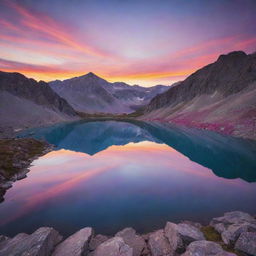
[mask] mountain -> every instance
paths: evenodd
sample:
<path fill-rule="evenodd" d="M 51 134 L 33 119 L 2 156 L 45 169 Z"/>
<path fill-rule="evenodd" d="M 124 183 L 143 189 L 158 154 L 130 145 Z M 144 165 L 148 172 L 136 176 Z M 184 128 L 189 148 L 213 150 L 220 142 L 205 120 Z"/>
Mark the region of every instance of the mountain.
<path fill-rule="evenodd" d="M 33 79 L 30 79 L 19 73 L 9 73 L 0 71 L 0 132 L 7 132 L 8 130 L 11 132 L 16 129 L 20 129 L 54 123 L 62 121 L 77 119 L 77 115 L 74 109 L 68 104 L 66 100 L 62 98 L 52 90 L 48 84 L 42 81 L 38 82 Z"/>
<path fill-rule="evenodd" d="M 226 55 L 222 55 L 213 63 L 206 66 L 192 74 L 187 79 L 152 99 L 150 103 L 144 108 L 144 115 L 139 119 L 148 120 L 159 120 L 189 126 L 213 130 L 241 137 L 256 139 L 256 53 L 247 55 L 246 53 L 239 51 L 233 52 Z"/>
<path fill-rule="evenodd" d="M 49 83 L 52 89 L 62 97 L 66 99 L 75 110 L 86 113 L 111 113 L 113 114 L 130 113 L 136 109 L 149 103 L 150 100 L 158 94 L 167 90 L 168 86 L 159 85 L 148 88 L 142 87 L 137 85 L 131 86 L 125 83 L 119 82 L 111 83 L 90 72 L 87 74 L 82 76 L 69 79 L 63 81 L 57 80 Z"/>

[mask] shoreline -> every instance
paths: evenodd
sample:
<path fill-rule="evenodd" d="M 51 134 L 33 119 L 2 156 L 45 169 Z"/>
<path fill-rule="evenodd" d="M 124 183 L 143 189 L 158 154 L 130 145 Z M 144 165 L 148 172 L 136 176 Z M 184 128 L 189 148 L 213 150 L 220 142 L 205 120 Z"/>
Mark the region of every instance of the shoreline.
<path fill-rule="evenodd" d="M 63 124 L 61 123 L 83 122 L 103 121 L 138 122 L 147 122 L 167 124 L 179 127 L 183 127 L 201 130 L 203 131 L 205 130 L 217 133 L 225 136 L 229 136 L 246 140 L 256 141 L 256 128 L 253 127 L 251 132 L 248 135 L 244 130 L 239 130 L 230 129 L 231 125 L 233 128 L 234 124 L 230 125 L 227 130 L 227 124 L 210 123 L 190 122 L 183 120 L 171 120 L 148 118 L 144 118 L 143 115 L 134 115 L 130 114 L 124 115 L 87 115 L 89 114 L 82 115 L 80 112 L 80 119 L 74 120 L 69 120 L 61 122 L 56 122 L 49 124 L 44 124 L 37 126 L 33 126 L 24 128 L 4 127 L 0 127 L 0 139 L 11 139 L 11 138 L 15 139 L 18 134 L 25 131 L 36 128 L 46 127 L 54 125 Z"/>
<path fill-rule="evenodd" d="M 36 159 L 46 154 L 52 150 L 54 146 L 44 141 L 37 140 L 32 138 L 11 138 L 7 139 L 0 139 L 0 202 L 4 201 L 4 196 L 7 190 L 12 187 L 12 185 L 15 181 L 20 180 L 26 178 L 26 174 L 30 171 L 29 168 L 32 162 Z"/>
<path fill-rule="evenodd" d="M 126 228 L 118 232 L 112 236 L 107 236 L 99 234 L 96 235 L 92 227 L 85 227 L 65 239 L 62 236 L 58 231 L 50 227 L 41 227 L 31 234 L 20 233 L 12 238 L 0 235 L 0 256 L 7 255 L 17 255 L 64 256 L 66 255 L 85 256 L 176 256 L 180 255 L 185 256 L 211 255 L 212 256 L 235 256 L 256 255 L 256 217 L 240 211 L 226 212 L 223 216 L 213 218 L 207 226 L 203 226 L 199 223 L 188 221 L 184 221 L 179 223 L 167 222 L 164 228 L 145 234 L 139 234 L 132 228 Z"/>

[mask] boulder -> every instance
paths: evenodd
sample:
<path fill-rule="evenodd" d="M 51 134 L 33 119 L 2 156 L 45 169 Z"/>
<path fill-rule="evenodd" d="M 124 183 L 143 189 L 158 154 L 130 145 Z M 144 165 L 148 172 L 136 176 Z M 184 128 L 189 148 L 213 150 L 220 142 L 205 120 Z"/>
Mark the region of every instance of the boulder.
<path fill-rule="evenodd" d="M 108 237 L 100 234 L 97 235 L 91 239 L 89 244 L 89 248 L 91 251 L 95 250 L 98 246 L 109 239 Z"/>
<path fill-rule="evenodd" d="M 133 254 L 133 249 L 127 245 L 121 237 L 115 237 L 113 238 L 112 238 L 99 245 L 96 249 L 93 254 L 93 256 L 132 256 Z"/>
<path fill-rule="evenodd" d="M 204 240 L 202 241 L 195 241 L 191 243 L 190 244 L 187 248 L 185 253 L 182 254 L 182 256 L 213 256 L 217 255 L 221 256 L 226 256 L 226 255 L 222 248 L 219 244 L 209 241 Z"/>
<path fill-rule="evenodd" d="M 133 256 L 140 256 L 142 252 L 146 246 L 145 240 L 140 236 L 136 234 L 136 231 L 132 228 L 126 228 L 124 229 L 116 234 L 116 235 L 114 236 L 123 238 L 124 242 L 132 248 L 133 248 Z"/>
<path fill-rule="evenodd" d="M 7 240 L 6 244 L 3 244 L 0 250 L 0 256 L 6 256 L 10 255 L 15 256 L 21 255 L 22 256 L 46 256 L 50 255 L 52 251 L 56 244 L 57 244 L 62 240 L 62 236 L 58 232 L 52 228 L 48 227 L 41 227 L 30 235 L 24 234 L 19 234 L 12 239 Z"/>
<path fill-rule="evenodd" d="M 187 224 L 195 227 L 199 229 L 202 228 L 202 224 L 197 222 L 189 221 L 185 220 L 180 223 L 182 224 Z"/>
<path fill-rule="evenodd" d="M 256 224 L 256 220 L 252 216 L 247 213 L 239 211 L 234 211 L 232 212 L 228 212 L 223 215 L 225 216 L 215 218 L 214 217 L 210 223 L 210 225 L 214 227 L 215 225 L 219 223 L 223 223 L 225 225 L 235 224 L 247 222 L 248 223 Z"/>
<path fill-rule="evenodd" d="M 221 233 L 225 231 L 227 229 L 228 225 L 224 225 L 223 223 L 216 223 L 218 224 L 211 225 L 213 228 L 214 226 L 214 228 L 217 232 Z"/>
<path fill-rule="evenodd" d="M 187 245 L 194 241 L 201 240 L 205 240 L 205 238 L 203 234 L 197 227 L 187 224 L 183 223 L 177 224 L 169 222 L 168 221 L 165 227 L 165 235 L 168 239 L 169 240 L 170 246 L 173 252 L 175 251 L 179 253 L 180 253 L 184 252 Z"/>
<path fill-rule="evenodd" d="M 235 249 L 236 249 L 251 255 L 256 255 L 256 232 L 245 232 L 241 234 L 235 244 Z"/>
<path fill-rule="evenodd" d="M 9 238 L 3 235 L 0 235 L 0 244 L 5 241 L 9 239 Z"/>
<path fill-rule="evenodd" d="M 256 233 L 256 225 L 248 223 L 240 224 L 233 224 L 229 226 L 228 227 L 228 228 L 221 233 L 221 235 L 222 239 L 225 244 L 231 244 L 235 242 L 237 240 L 241 233 L 249 231 L 249 232 L 252 231 L 252 232 L 255 231 Z"/>
<path fill-rule="evenodd" d="M 237 256 L 237 254 L 236 254 L 222 250 L 224 251 L 215 255 L 218 256 Z"/>
<path fill-rule="evenodd" d="M 7 253 L 9 250 L 10 249 L 15 246 L 15 245 L 20 243 L 23 239 L 29 236 L 29 235 L 24 233 L 20 233 L 15 236 L 16 237 L 10 238 L 5 240 L 0 243 L 0 255 L 4 255 L 5 250 Z"/>
<path fill-rule="evenodd" d="M 159 230 L 150 234 L 149 237 L 148 243 L 152 256 L 170 256 L 174 255 L 174 251 L 171 248 L 167 238 L 166 238 L 163 230 Z"/>
<path fill-rule="evenodd" d="M 239 211 L 232 211 L 234 212 L 229 212 L 225 213 L 222 217 L 213 218 L 210 224 L 217 231 L 221 234 L 222 239 L 225 244 L 234 244 L 238 238 L 241 233 L 246 232 L 252 232 L 256 231 L 256 221 L 254 217 L 246 213 Z"/>
<path fill-rule="evenodd" d="M 74 234 L 69 237 L 57 246 L 55 250 L 54 251 L 53 256 L 71 256 L 69 255 L 76 256 L 82 256 L 86 253 L 87 253 L 89 245 L 89 242 L 93 234 L 93 232 L 92 228 L 88 227 L 87 227 L 80 230 Z"/>

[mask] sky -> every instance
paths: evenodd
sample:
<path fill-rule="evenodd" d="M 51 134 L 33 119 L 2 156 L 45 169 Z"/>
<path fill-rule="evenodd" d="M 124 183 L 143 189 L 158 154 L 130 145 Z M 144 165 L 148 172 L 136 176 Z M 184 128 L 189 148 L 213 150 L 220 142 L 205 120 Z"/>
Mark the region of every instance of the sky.
<path fill-rule="evenodd" d="M 220 54 L 225 54 L 235 50 L 242 50 L 249 54 L 256 51 L 256 0 L 127 0 L 0 0 L 0 70 L 10 72 L 19 72 L 34 79 L 49 81 L 57 79 L 62 80 L 92 72 L 112 82 L 121 81 L 131 84 L 138 84 L 144 86 L 152 86 L 158 84 L 169 85 L 177 81 L 183 80 L 196 70 L 216 60 Z"/>

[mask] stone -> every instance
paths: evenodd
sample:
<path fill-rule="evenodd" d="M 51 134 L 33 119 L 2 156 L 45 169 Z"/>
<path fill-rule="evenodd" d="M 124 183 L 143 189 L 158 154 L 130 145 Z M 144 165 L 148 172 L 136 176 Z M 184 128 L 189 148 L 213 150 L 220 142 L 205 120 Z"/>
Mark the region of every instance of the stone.
<path fill-rule="evenodd" d="M 256 255 L 256 232 L 245 232 L 241 234 L 235 244 L 235 249 L 236 249 L 240 251 L 244 252 L 251 255 Z"/>
<path fill-rule="evenodd" d="M 165 234 L 169 241 L 172 251 L 177 251 L 175 252 L 181 253 L 185 251 L 185 247 L 189 244 L 194 241 L 201 240 L 205 240 L 205 238 L 203 234 L 199 229 L 194 226 L 187 224 L 183 223 L 177 224 L 169 222 L 168 221 L 165 227 Z"/>
<path fill-rule="evenodd" d="M 214 224 L 213 226 L 216 231 L 220 233 L 224 232 L 228 226 L 229 225 L 225 225 L 222 223 L 217 223 L 219 224 Z"/>
<path fill-rule="evenodd" d="M 126 228 L 124 229 L 116 234 L 116 235 L 114 236 L 123 238 L 124 242 L 132 248 L 133 248 L 133 256 L 140 256 L 143 250 L 146 246 L 145 240 L 140 236 L 136 234 L 136 231 L 132 228 Z"/>
<path fill-rule="evenodd" d="M 9 238 L 7 236 L 1 235 L 0 236 L 0 244 L 3 242 L 7 241 Z"/>
<path fill-rule="evenodd" d="M 17 235 L 12 239 L 7 240 L 7 242 L 2 245 L 0 251 L 0 256 L 6 256 L 10 255 L 15 256 L 49 256 L 54 248 L 56 244 L 57 244 L 62 240 L 62 236 L 58 232 L 52 228 L 48 227 L 41 227 L 30 235 L 22 233 Z"/>
<path fill-rule="evenodd" d="M 231 212 L 228 212 L 223 215 L 225 216 L 215 218 L 214 217 L 210 223 L 210 225 L 214 227 L 215 224 L 222 223 L 227 225 L 234 224 L 243 223 L 245 222 L 252 223 L 256 224 L 256 220 L 250 215 L 247 213 L 239 211 L 235 211 Z"/>
<path fill-rule="evenodd" d="M 187 248 L 185 253 L 182 254 L 182 256 L 214 256 L 220 254 L 219 256 L 225 253 L 219 244 L 209 241 L 204 240 L 202 241 L 195 241 L 191 243 L 190 244 Z M 222 255 L 224 256 L 226 254 Z"/>
<path fill-rule="evenodd" d="M 70 256 L 68 255 L 77 256 L 82 256 L 86 253 L 87 253 L 89 245 L 89 242 L 93 234 L 93 229 L 89 227 L 87 227 L 80 230 L 74 234 L 69 237 L 57 246 L 52 255 L 55 256 Z"/>
<path fill-rule="evenodd" d="M 238 238 L 241 233 L 249 231 L 255 231 L 256 233 L 256 225 L 248 223 L 244 223 L 246 224 L 233 224 L 229 226 L 226 230 L 221 233 L 221 235 L 222 239 L 225 244 L 230 244 L 235 242 Z"/>
<path fill-rule="evenodd" d="M 115 237 L 110 239 L 99 245 L 96 249 L 93 254 L 93 256 L 132 256 L 133 254 L 133 249 L 127 245 L 121 237 Z"/>
<path fill-rule="evenodd" d="M 28 237 L 29 235 L 24 233 L 20 233 L 15 236 L 15 237 L 7 239 L 7 240 L 1 242 L 0 245 L 0 255 L 4 255 L 5 253 L 8 254 L 10 252 L 12 251 L 10 250 L 18 244 L 21 243 L 24 239 Z"/>
<path fill-rule="evenodd" d="M 178 231 L 181 236 L 182 236 L 183 240 L 187 239 L 192 241 L 201 240 L 205 240 L 205 238 L 203 234 L 199 229 L 200 228 L 195 227 L 195 226 L 183 223 L 179 224 L 178 225 Z"/>
<path fill-rule="evenodd" d="M 202 224 L 197 222 L 194 222 L 185 220 L 180 223 L 182 224 L 187 224 L 195 227 L 199 229 L 202 228 Z"/>
<path fill-rule="evenodd" d="M 109 238 L 106 236 L 99 234 L 97 235 L 91 239 L 89 245 L 89 249 L 92 251 L 96 249 L 100 244 L 108 240 Z"/>
<path fill-rule="evenodd" d="M 149 248 L 151 252 L 152 256 L 170 256 L 174 255 L 174 252 L 171 248 L 167 238 L 166 238 L 163 230 L 161 229 L 150 234 L 148 242 Z"/>
<path fill-rule="evenodd" d="M 146 241 L 150 240 L 149 239 L 149 237 L 151 233 L 145 233 L 147 234 L 142 234 L 141 237 Z"/>
<path fill-rule="evenodd" d="M 224 251 L 215 255 L 217 256 L 238 256 L 236 254 L 229 252 L 222 250 Z"/>

